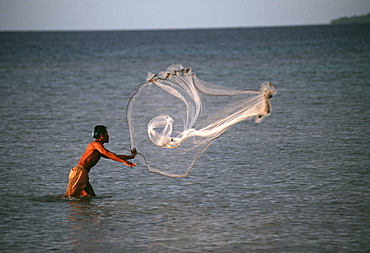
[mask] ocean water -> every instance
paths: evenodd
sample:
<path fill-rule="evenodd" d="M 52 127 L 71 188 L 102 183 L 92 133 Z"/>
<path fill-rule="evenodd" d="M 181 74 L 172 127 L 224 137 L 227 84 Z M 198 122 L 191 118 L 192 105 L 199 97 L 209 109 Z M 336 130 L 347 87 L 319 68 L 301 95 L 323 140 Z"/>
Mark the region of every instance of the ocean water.
<path fill-rule="evenodd" d="M 86 32 L 0 32 L 1 137 L 0 152 L 0 197 L 0 252 L 330 252 L 370 252 L 370 117 L 370 25 L 365 25 L 317 26 L 194 30 Z M 114 161 L 102 160 L 90 171 L 90 181 L 99 197 L 76 200 L 58 200 L 53 198 L 64 193 L 69 173 L 90 141 L 92 128 L 98 124 L 107 124 L 111 138 L 108 149 L 118 154 L 129 154 L 129 136 L 125 116 L 127 102 L 140 83 L 144 82 L 148 71 L 156 73 L 175 63 L 180 63 L 185 67 L 191 67 L 200 79 L 220 85 L 240 89 L 258 89 L 261 83 L 268 81 L 276 87 L 278 94 L 271 99 L 273 112 L 260 125 L 251 120 L 237 124 L 213 143 L 200 158 L 190 175 L 184 178 L 169 178 L 147 172 L 143 165 L 130 168 Z"/>

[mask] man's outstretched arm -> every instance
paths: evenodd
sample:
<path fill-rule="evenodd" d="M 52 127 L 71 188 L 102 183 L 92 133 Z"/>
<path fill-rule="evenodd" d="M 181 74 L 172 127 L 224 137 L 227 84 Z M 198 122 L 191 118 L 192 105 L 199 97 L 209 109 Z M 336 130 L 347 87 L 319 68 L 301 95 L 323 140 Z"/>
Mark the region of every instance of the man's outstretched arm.
<path fill-rule="evenodd" d="M 102 144 L 98 142 L 93 142 L 93 144 L 92 144 L 97 151 L 102 155 L 102 157 L 110 159 L 116 161 L 121 162 L 130 167 L 132 167 L 136 165 L 136 163 L 134 163 L 127 161 L 123 158 L 118 155 L 114 154 L 116 153 L 111 152 L 104 147 L 103 144 Z"/>

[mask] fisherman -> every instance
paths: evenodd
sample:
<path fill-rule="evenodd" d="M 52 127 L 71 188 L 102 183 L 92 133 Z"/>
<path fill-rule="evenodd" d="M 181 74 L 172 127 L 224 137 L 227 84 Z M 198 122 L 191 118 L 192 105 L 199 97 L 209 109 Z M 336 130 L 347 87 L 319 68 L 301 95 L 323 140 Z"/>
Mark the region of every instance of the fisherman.
<path fill-rule="evenodd" d="M 96 195 L 89 181 L 88 174 L 92 167 L 97 164 L 101 157 L 124 163 L 126 166 L 132 167 L 137 164 L 126 160 L 135 158 L 137 153 L 136 148 L 131 149 L 131 156 L 117 155 L 111 152 L 104 147 L 104 143 L 109 143 L 109 135 L 106 127 L 102 125 L 98 125 L 94 127 L 93 137 L 95 140 L 90 143 L 81 157 L 77 165 L 70 171 L 69 176 L 69 182 L 64 197 L 74 197 L 76 198 L 88 196 L 96 196 Z"/>

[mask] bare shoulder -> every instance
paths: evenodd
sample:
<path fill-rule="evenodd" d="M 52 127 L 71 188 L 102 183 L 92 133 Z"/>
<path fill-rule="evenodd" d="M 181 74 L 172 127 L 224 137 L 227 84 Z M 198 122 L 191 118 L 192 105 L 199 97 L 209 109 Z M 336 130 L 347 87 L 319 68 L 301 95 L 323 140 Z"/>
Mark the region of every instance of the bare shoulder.
<path fill-rule="evenodd" d="M 88 147 L 92 147 L 93 148 L 102 146 L 102 144 L 101 143 L 96 141 L 93 141 L 89 143 L 88 146 Z"/>
<path fill-rule="evenodd" d="M 106 148 L 104 146 L 101 142 L 96 141 L 92 141 L 88 146 L 89 149 L 95 149 L 99 151 Z"/>
<path fill-rule="evenodd" d="M 89 143 L 86 148 L 87 150 L 96 149 L 97 149 L 98 146 L 97 146 L 95 141 L 93 141 Z"/>

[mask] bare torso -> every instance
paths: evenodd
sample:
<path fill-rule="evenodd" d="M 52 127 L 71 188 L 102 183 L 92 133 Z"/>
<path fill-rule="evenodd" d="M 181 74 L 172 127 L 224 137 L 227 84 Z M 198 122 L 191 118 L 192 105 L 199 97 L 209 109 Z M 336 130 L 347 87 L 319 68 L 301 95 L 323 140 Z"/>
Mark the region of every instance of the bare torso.
<path fill-rule="evenodd" d="M 94 141 L 95 142 L 91 142 L 87 147 L 85 151 L 81 157 L 78 163 L 78 165 L 82 166 L 83 167 L 88 171 L 90 171 L 91 168 L 96 165 L 102 156 L 102 155 L 95 146 L 94 143 L 98 143 Z M 99 145 L 103 146 L 102 144 Z"/>
<path fill-rule="evenodd" d="M 83 167 L 89 172 L 91 168 L 97 164 L 101 157 L 107 158 L 116 161 L 121 162 L 130 167 L 132 167 L 136 165 L 136 163 L 133 163 L 125 160 L 134 158 L 137 152 L 135 148 L 131 150 L 131 156 L 120 155 L 116 155 L 116 154 L 111 152 L 104 147 L 103 143 L 104 143 L 108 142 L 107 141 L 103 139 L 101 140 L 97 140 L 93 141 L 89 144 L 88 145 L 85 151 L 81 157 L 78 163 L 78 165 L 82 166 Z"/>

